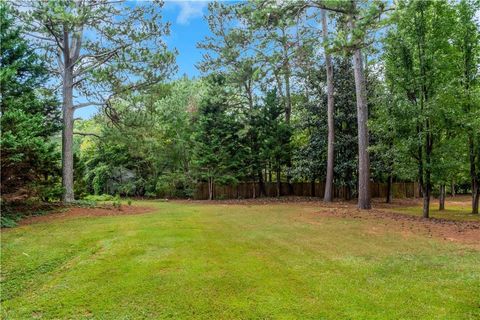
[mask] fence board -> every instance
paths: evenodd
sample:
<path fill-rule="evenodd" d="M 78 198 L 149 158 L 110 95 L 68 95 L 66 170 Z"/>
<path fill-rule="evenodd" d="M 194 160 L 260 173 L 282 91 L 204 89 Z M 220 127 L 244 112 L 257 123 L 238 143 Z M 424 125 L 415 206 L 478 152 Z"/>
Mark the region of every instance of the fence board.
<path fill-rule="evenodd" d="M 255 188 L 255 196 L 260 197 L 260 187 L 258 183 L 241 182 L 236 185 L 214 185 L 214 195 L 215 199 L 242 199 L 253 198 L 254 194 L 253 188 Z M 392 193 L 394 198 L 407 198 L 418 197 L 418 184 L 415 182 L 395 182 L 392 186 Z M 289 187 L 287 183 L 281 182 L 281 195 L 301 196 L 312 197 L 312 187 L 310 182 L 298 182 L 292 183 L 293 194 L 289 194 Z M 386 197 L 388 188 L 386 183 L 370 182 L 371 197 L 374 198 Z M 198 183 L 194 195 L 194 199 L 203 200 L 208 199 L 208 183 Z M 275 182 L 266 182 L 265 187 L 266 197 L 277 197 L 277 186 Z M 348 194 L 348 188 L 344 186 L 334 186 L 334 197 L 337 198 L 345 199 Z M 323 199 L 325 186 L 324 182 L 316 182 L 314 186 L 315 190 L 315 197 Z"/>

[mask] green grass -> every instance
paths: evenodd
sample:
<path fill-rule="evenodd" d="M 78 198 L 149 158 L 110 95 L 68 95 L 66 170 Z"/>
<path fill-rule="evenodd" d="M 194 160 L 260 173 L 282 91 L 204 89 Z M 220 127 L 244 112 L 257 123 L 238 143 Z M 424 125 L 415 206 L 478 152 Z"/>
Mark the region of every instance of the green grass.
<path fill-rule="evenodd" d="M 468 221 L 480 221 L 480 215 L 476 214 L 471 214 L 471 208 L 468 204 L 464 205 L 452 205 L 447 202 L 445 210 L 439 211 L 438 204 L 436 203 L 432 203 L 430 209 L 430 217 L 449 220 Z M 416 216 L 422 216 L 422 205 L 416 206 L 395 208 L 394 211 L 399 213 L 411 215 Z"/>
<path fill-rule="evenodd" d="M 140 215 L 69 219 L 18 227 L 2 234 L 2 314 L 4 319 L 315 319 L 478 319 L 480 315 L 480 251 L 422 236 L 406 236 L 381 230 L 382 224 L 371 220 L 314 216 L 315 204 L 240 205 L 182 204 L 167 202 L 148 202 L 156 208 L 154 213 Z M 375 226 L 380 232 L 369 232 Z"/>

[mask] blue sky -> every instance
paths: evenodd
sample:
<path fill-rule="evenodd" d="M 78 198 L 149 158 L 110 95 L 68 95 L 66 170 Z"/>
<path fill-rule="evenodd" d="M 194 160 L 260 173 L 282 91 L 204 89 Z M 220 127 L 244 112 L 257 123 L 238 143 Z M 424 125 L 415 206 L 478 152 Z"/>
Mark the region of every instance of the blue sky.
<path fill-rule="evenodd" d="M 207 1 L 166 1 L 163 12 L 165 21 L 171 22 L 171 35 L 165 40 L 170 48 L 177 48 L 179 54 L 177 57 L 178 72 L 177 77 L 185 74 L 189 76 L 197 76 L 201 73 L 195 68 L 195 64 L 201 60 L 202 52 L 196 48 L 196 43 L 204 39 L 205 36 L 209 34 L 208 24 L 203 18 L 207 11 Z"/>
<path fill-rule="evenodd" d="M 203 17 L 207 12 L 208 1 L 179 1 L 165 0 L 163 11 L 164 21 L 169 21 L 171 24 L 171 36 L 164 38 L 170 49 L 176 48 L 178 51 L 177 60 L 178 72 L 174 75 L 174 79 L 182 76 L 185 74 L 190 77 L 195 77 L 201 75 L 195 66 L 202 58 L 202 52 L 196 48 L 196 44 L 209 34 L 208 24 Z M 75 117 L 88 118 L 97 112 L 97 107 L 88 107 L 75 111 Z"/>

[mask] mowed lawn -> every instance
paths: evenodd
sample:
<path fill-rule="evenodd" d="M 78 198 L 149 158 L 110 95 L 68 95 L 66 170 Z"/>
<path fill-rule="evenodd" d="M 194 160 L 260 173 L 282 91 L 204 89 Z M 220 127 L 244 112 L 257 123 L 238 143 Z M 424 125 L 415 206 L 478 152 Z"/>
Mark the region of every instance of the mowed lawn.
<path fill-rule="evenodd" d="M 154 208 L 152 213 L 124 216 L 71 218 L 27 225 L 2 232 L 1 278 L 2 319 L 480 319 L 480 250 L 432 237 L 384 230 L 375 221 L 316 214 L 320 209 L 313 203 L 293 204 L 243 205 L 198 203 L 148 202 L 143 204 Z"/>

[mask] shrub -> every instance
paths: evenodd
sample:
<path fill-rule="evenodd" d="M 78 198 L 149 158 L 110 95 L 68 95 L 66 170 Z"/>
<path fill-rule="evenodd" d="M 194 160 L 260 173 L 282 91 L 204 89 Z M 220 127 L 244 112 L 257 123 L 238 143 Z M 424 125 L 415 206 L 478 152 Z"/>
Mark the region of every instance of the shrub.
<path fill-rule="evenodd" d="M 15 219 L 11 217 L 2 216 L 0 219 L 0 227 L 3 228 L 11 228 L 16 226 L 17 224 Z"/>
<path fill-rule="evenodd" d="M 118 198 L 108 194 L 103 194 L 101 195 L 89 195 L 83 198 L 85 199 L 82 200 L 93 201 L 101 201 L 99 202 L 106 201 L 113 201 Z"/>

